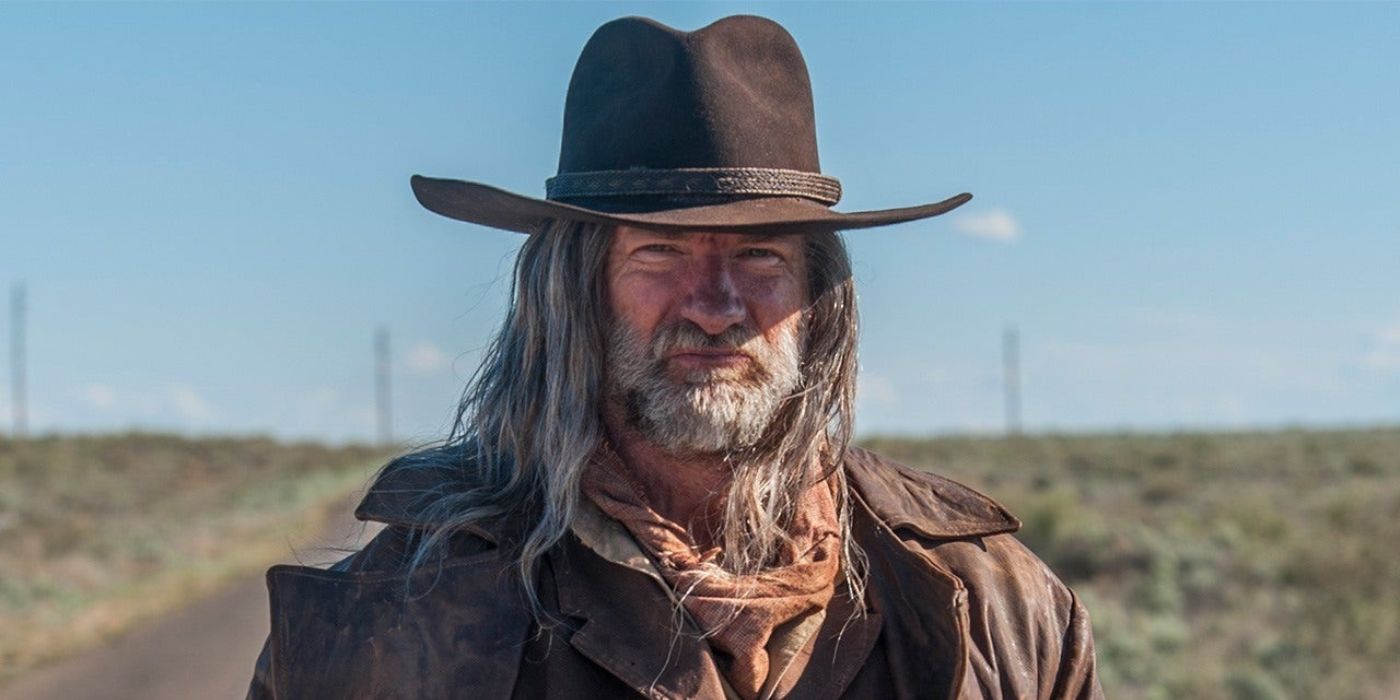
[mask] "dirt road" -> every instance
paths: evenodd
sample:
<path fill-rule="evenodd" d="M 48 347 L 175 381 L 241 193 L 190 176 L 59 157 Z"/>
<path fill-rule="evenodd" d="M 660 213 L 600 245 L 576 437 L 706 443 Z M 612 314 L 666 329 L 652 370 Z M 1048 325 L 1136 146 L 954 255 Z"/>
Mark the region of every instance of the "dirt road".
<path fill-rule="evenodd" d="M 254 663 L 269 628 L 267 593 L 261 573 L 237 580 L 206 599 L 135 628 L 107 645 L 26 674 L 0 690 L 0 695 L 7 700 L 112 700 L 117 699 L 172 700 L 242 698 L 246 692 Z M 352 505 L 347 503 L 325 532 L 298 547 L 301 563 L 324 566 L 342 557 L 337 548 L 353 547 L 374 534 L 348 515 Z"/>

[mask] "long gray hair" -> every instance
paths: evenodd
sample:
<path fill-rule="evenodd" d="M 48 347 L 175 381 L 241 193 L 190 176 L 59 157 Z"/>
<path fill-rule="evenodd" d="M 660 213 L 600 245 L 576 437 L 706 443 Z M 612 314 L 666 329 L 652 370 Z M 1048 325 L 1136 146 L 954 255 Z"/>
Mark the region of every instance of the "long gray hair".
<path fill-rule="evenodd" d="M 400 457 L 384 469 L 425 469 L 463 483 L 463 489 L 434 489 L 420 495 L 418 519 L 438 525 L 411 544 L 409 566 L 414 569 L 442 552 L 452 531 L 506 519 L 523 524 L 511 550 L 522 582 L 533 582 L 540 558 L 567 535 L 579 507 L 581 477 L 605 437 L 601 408 L 605 398 L 608 331 L 611 317 L 607 300 L 606 265 L 612 238 L 611 227 L 559 221 L 548 223 L 526 240 L 516 259 L 510 304 L 502 327 L 488 347 L 460 402 L 452 430 L 442 444 Z M 835 479 L 843 545 L 841 566 L 856 597 L 864 590 L 864 556 L 851 538 L 851 497 L 840 463 L 853 434 L 857 323 L 854 288 L 845 244 L 835 232 L 805 233 L 809 288 L 801 388 L 782 403 L 759 441 L 727 457 L 734 470 L 723 522 L 715 537 L 723 552 L 723 568 L 737 574 L 754 573 L 774 565 L 801 490 L 825 477 Z M 532 609 L 541 612 L 534 585 L 524 585 Z"/>

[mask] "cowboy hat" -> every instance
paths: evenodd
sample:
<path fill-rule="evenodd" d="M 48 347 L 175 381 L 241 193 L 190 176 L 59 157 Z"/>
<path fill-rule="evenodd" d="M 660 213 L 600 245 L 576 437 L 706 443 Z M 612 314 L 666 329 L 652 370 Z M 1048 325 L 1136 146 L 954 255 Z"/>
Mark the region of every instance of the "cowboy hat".
<path fill-rule="evenodd" d="M 546 182 L 546 198 L 533 198 L 475 182 L 414 176 L 410 183 L 419 202 L 430 211 L 455 219 L 529 234 L 554 219 L 669 230 L 858 229 L 922 219 L 950 211 L 972 198 L 968 192 L 934 203 L 901 208 L 851 212 L 830 209 L 841 197 L 840 181 L 819 171 L 811 88 L 805 63 L 793 37 L 775 21 L 753 16 L 731 16 L 693 32 L 680 31 L 646 18 L 626 17 L 601 26 L 585 46 L 576 65 L 567 93 L 558 173 Z"/>

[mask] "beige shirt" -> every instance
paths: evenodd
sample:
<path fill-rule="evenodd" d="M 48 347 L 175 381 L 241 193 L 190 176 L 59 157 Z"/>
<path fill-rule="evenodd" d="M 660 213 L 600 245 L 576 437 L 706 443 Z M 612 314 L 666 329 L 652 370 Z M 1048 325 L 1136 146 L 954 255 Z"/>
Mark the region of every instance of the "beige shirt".
<path fill-rule="evenodd" d="M 573 533 L 587 546 L 604 559 L 646 575 L 662 588 L 682 612 L 674 591 L 666 582 L 657 568 L 625 526 L 605 514 L 588 499 L 581 499 L 579 513 L 573 525 Z M 823 608 L 776 627 L 765 648 L 770 660 L 768 675 L 758 697 L 762 700 L 784 697 L 806 666 L 812 651 L 811 642 L 824 621 L 825 613 Z M 719 679 L 730 700 L 738 700 L 739 696 L 721 674 Z M 698 627 L 691 621 L 691 628 Z"/>

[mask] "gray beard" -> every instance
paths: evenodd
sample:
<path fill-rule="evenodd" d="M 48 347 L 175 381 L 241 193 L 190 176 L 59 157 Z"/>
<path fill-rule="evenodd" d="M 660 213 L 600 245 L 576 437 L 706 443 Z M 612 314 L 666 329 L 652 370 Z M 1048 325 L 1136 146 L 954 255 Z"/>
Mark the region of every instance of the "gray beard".
<path fill-rule="evenodd" d="M 675 455 L 703 455 L 729 453 L 758 443 L 785 399 L 793 395 L 801 386 L 801 349 L 805 343 L 805 326 L 786 334 L 771 346 L 754 329 L 734 326 L 717 336 L 710 336 L 688 321 L 658 329 L 649 347 L 645 347 L 635 332 L 615 321 L 609 333 L 608 362 L 608 394 L 623 402 L 629 426 L 662 450 Z M 675 347 L 741 349 L 754 359 L 740 368 L 700 369 L 688 371 L 679 382 L 667 375 L 664 356 Z"/>

